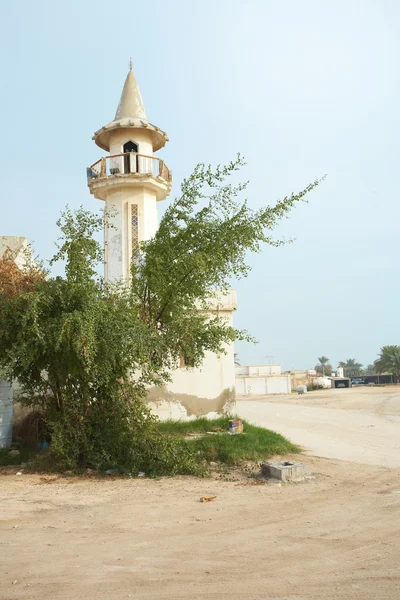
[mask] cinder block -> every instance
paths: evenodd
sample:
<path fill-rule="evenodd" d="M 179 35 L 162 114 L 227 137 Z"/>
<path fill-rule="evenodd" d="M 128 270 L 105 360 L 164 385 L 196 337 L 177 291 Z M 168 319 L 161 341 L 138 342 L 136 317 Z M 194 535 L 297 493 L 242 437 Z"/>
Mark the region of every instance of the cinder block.
<path fill-rule="evenodd" d="M 276 462 L 266 462 L 261 464 L 261 472 L 265 477 L 280 480 L 284 482 L 294 481 L 293 482 L 303 481 L 306 477 L 311 475 L 310 469 L 302 463 L 289 461 L 280 461 Z"/>

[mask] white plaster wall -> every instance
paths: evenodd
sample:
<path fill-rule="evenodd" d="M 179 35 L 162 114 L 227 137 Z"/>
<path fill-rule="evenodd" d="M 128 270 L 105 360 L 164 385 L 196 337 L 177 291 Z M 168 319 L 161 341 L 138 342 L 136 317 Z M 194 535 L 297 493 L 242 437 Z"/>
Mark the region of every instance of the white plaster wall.
<path fill-rule="evenodd" d="M 126 277 L 127 270 L 126 253 L 126 242 L 124 232 L 124 211 L 123 194 L 116 191 L 109 196 L 106 202 L 106 210 L 109 215 L 110 226 L 105 228 L 104 234 L 105 248 L 105 280 L 112 282 L 116 282 L 121 280 Z"/>
<path fill-rule="evenodd" d="M 6 448 L 11 446 L 12 438 L 13 406 L 13 387 L 6 381 L 0 380 L 0 448 Z"/>
<path fill-rule="evenodd" d="M 248 375 L 248 367 L 246 366 L 235 366 L 235 375 Z"/>
<path fill-rule="evenodd" d="M 252 377 L 246 378 L 246 395 L 266 395 L 266 377 L 256 377 Z"/>
<path fill-rule="evenodd" d="M 281 365 L 253 365 L 245 366 L 239 365 L 241 366 L 235 366 L 235 375 L 246 375 L 250 376 L 267 375 L 277 375 L 281 374 Z"/>
<path fill-rule="evenodd" d="M 197 398 L 215 399 L 227 389 L 233 390 L 235 385 L 234 362 L 234 344 L 225 345 L 226 354 L 222 353 L 218 354 L 206 352 L 204 360 L 201 367 L 197 368 L 179 368 L 174 371 L 172 375 L 173 380 L 167 386 L 168 391 L 177 394 L 187 394 L 199 397 Z M 226 319 L 232 325 L 232 312 L 223 312 L 219 315 Z"/>
<path fill-rule="evenodd" d="M 131 141 L 137 144 L 139 154 L 151 156 L 153 155 L 153 146 L 151 133 L 143 129 L 122 129 L 118 130 L 113 130 L 110 134 L 110 155 L 119 154 L 123 152 L 123 145 L 129 141 Z"/>
<path fill-rule="evenodd" d="M 150 390 L 148 404 L 152 411 L 162 419 L 187 419 L 202 415 L 213 418 L 224 412 L 234 412 L 235 384 L 234 361 L 234 343 L 225 345 L 226 353 L 215 354 L 208 351 L 200 368 L 177 368 L 171 375 L 173 380 L 162 388 L 154 388 Z M 232 318 L 233 310 L 219 310 L 218 314 L 232 325 Z M 229 295 L 230 300 L 235 295 L 233 290 Z"/>
<path fill-rule="evenodd" d="M 266 377 L 266 382 L 267 394 L 286 394 L 291 392 L 291 385 L 290 376 L 283 375 L 281 376 L 276 376 Z"/>
<path fill-rule="evenodd" d="M 155 235 L 158 225 L 158 219 L 156 195 L 146 188 L 132 186 L 132 188 L 111 188 L 106 201 L 106 209 L 109 213 L 111 226 L 105 229 L 105 278 L 110 281 L 128 280 L 130 275 L 130 263 L 132 251 L 131 226 L 131 204 L 138 204 L 138 229 L 139 241 L 148 240 Z"/>
<path fill-rule="evenodd" d="M 156 195 L 147 189 L 143 189 L 140 196 L 137 200 L 139 209 L 139 236 L 141 241 L 148 240 L 154 237 L 158 228 L 158 216 Z"/>
<path fill-rule="evenodd" d="M 286 394 L 291 392 L 291 384 L 290 375 L 272 375 L 256 376 L 236 375 L 235 379 L 236 393 L 237 395 L 252 396 L 252 395 L 259 396 L 270 394 Z"/>
<path fill-rule="evenodd" d="M 161 421 L 172 420 L 187 420 L 189 419 L 186 408 L 180 403 L 176 402 L 172 402 L 168 400 L 162 400 L 157 402 L 148 402 L 148 406 L 153 413 L 158 416 Z"/>
<path fill-rule="evenodd" d="M 255 375 L 263 375 L 279 374 L 281 373 L 281 369 L 280 365 L 252 365 L 248 366 L 248 373 L 250 376 Z"/>
<path fill-rule="evenodd" d="M 110 186 L 106 201 L 106 210 L 114 215 L 109 219 L 113 226 L 105 229 L 105 278 L 110 281 L 130 280 L 130 265 L 132 250 L 131 225 L 131 204 L 138 204 L 138 228 L 139 242 L 150 239 L 155 235 L 158 225 L 157 200 L 155 193 L 135 182 L 130 188 L 124 187 Z M 127 141 L 132 141 L 138 144 L 138 153 L 153 156 L 152 136 L 149 131 L 138 129 L 123 129 L 110 132 L 110 155 L 123 153 L 123 146 Z M 119 168 L 123 173 L 123 156 L 111 159 L 111 166 Z"/>
<path fill-rule="evenodd" d="M 281 366 L 279 365 L 262 365 L 258 367 L 258 374 L 262 375 L 260 374 L 273 375 L 271 374 L 277 375 L 281 374 Z"/>
<path fill-rule="evenodd" d="M 15 255 L 14 262 L 20 269 L 24 267 L 28 264 L 32 264 L 33 260 L 32 252 L 29 248 L 29 244 L 27 238 L 22 236 L 0 236 L 0 258 L 9 248 Z"/>
<path fill-rule="evenodd" d="M 246 378 L 244 377 L 235 377 L 235 381 L 236 395 L 238 396 L 242 396 L 246 395 Z"/>

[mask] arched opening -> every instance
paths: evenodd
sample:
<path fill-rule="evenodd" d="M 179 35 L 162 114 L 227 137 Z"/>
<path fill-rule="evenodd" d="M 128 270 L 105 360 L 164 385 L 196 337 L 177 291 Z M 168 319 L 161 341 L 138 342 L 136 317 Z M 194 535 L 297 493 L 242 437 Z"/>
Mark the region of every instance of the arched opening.
<path fill-rule="evenodd" d="M 132 172 L 137 173 L 139 170 L 138 157 L 134 156 L 126 155 L 124 158 L 124 173 L 127 174 Z M 138 145 L 131 141 L 129 141 L 123 145 L 123 153 L 132 153 L 130 152 L 137 153 L 138 151 Z"/>

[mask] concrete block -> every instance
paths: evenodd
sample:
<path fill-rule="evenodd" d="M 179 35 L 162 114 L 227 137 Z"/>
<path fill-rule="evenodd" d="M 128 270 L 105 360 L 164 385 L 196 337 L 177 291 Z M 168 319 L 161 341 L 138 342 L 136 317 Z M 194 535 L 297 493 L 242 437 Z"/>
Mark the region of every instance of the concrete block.
<path fill-rule="evenodd" d="M 297 482 L 302 481 L 307 477 L 311 475 L 310 469 L 302 463 L 290 461 L 280 461 L 276 462 L 264 462 L 261 466 L 261 472 L 264 477 L 279 480 L 285 482 Z"/>

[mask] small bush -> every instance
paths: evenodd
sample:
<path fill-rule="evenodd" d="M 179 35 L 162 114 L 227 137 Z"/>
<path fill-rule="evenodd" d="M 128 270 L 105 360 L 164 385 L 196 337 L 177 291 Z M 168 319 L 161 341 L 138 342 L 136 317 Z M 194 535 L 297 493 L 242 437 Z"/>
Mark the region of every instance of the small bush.
<path fill-rule="evenodd" d="M 65 404 L 62 415 L 58 413 L 48 421 L 52 431 L 52 452 L 54 459 L 61 469 L 78 470 L 84 468 L 91 468 L 102 471 L 115 468 L 124 474 L 136 475 L 141 471 L 149 475 L 202 474 L 202 469 L 191 448 L 181 439 L 171 436 L 162 435 L 157 419 L 135 393 L 133 388 L 128 388 L 101 402 L 93 401 L 89 407 L 78 398 Z"/>

